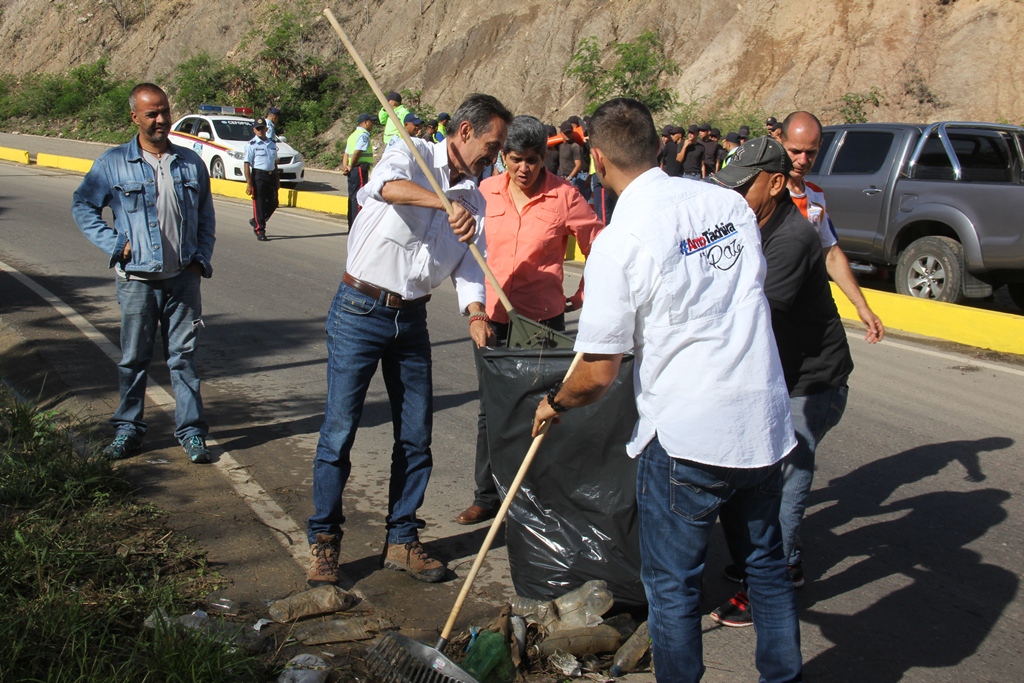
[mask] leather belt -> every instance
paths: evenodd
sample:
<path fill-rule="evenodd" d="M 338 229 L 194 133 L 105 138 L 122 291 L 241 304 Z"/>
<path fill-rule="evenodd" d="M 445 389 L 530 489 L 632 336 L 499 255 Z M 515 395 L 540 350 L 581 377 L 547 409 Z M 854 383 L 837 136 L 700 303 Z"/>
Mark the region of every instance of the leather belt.
<path fill-rule="evenodd" d="M 405 299 L 400 295 L 383 289 L 359 279 L 345 272 L 342 279 L 343 283 L 360 292 L 374 298 L 384 306 L 397 309 L 414 307 L 425 304 L 431 297 L 431 293 L 415 299 Z"/>

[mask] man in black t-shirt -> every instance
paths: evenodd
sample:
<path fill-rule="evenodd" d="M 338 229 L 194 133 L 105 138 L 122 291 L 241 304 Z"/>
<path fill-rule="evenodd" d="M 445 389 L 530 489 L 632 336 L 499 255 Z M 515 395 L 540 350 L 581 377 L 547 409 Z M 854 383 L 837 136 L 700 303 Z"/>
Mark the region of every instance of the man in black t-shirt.
<path fill-rule="evenodd" d="M 678 177 L 682 175 L 682 164 L 679 158 L 680 146 L 684 129 L 676 126 L 665 126 L 671 129 L 669 139 L 662 151 L 663 156 L 661 166 L 663 171 L 669 176 Z"/>
<path fill-rule="evenodd" d="M 711 182 L 740 191 L 754 212 L 761 230 L 762 249 L 767 265 L 764 289 L 772 312 L 772 324 L 787 385 L 798 444 L 783 460 L 783 487 L 780 514 L 783 547 L 795 588 L 804 584 L 799 544 L 799 530 L 813 478 L 815 449 L 827 432 L 839 423 L 846 406 L 848 391 L 847 382 L 853 366 L 846 335 L 831 293 L 818 233 L 790 199 L 786 186 L 792 163 L 784 147 L 771 137 L 754 138 L 739 148 L 727 166 L 711 178 Z M 711 614 L 713 618 L 728 626 L 744 626 L 751 623 L 746 601 L 734 598 Z M 726 577 L 742 581 L 742 568 L 727 568 Z M 724 256 L 715 263 L 728 264 Z"/>
<path fill-rule="evenodd" d="M 700 130 L 699 125 L 689 125 L 686 138 L 682 143 L 677 159 L 682 163 L 682 175 L 697 178 L 704 178 L 704 170 L 705 148 L 698 138 Z"/>

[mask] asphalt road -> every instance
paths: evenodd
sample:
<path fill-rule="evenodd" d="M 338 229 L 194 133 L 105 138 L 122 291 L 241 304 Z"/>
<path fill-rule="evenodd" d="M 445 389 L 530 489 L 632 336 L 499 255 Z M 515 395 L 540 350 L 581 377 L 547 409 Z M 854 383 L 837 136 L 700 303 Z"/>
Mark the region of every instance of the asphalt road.
<path fill-rule="evenodd" d="M 807 679 L 834 681 L 1017 681 L 1024 662 L 1024 602 L 1020 598 L 1024 513 L 1024 424 L 1020 412 L 1024 367 L 905 340 L 868 346 L 851 330 L 855 369 L 846 416 L 819 448 L 819 466 L 804 529 L 806 587 L 799 592 Z M 205 329 L 198 354 L 211 433 L 300 526 L 311 511 L 311 465 L 325 397 L 324 318 L 343 271 L 346 243 L 344 222 L 292 210 L 280 210 L 269 224 L 270 242 L 257 243 L 247 225 L 248 205 L 217 198 L 218 233 L 213 278 L 203 283 Z M 70 196 L 81 178 L 72 174 L 0 163 L 0 258 L 50 290 L 116 343 L 120 318 L 105 257 L 82 237 L 69 215 Z M 485 531 L 457 526 L 452 518 L 471 501 L 476 415 L 476 381 L 465 321 L 457 315 L 454 289 L 446 283 L 429 304 L 435 380 L 434 472 L 421 515 L 429 523 L 422 536 L 463 577 Z M 382 542 L 391 435 L 386 395 L 378 376 L 371 388 L 353 454 L 354 468 L 346 499 L 345 571 L 356 579 L 370 580 Z M 753 629 L 719 629 L 705 617 L 706 681 L 753 680 Z M 17 320 L 45 343 L 66 326 L 57 313 L 20 319 L 10 302 L 25 295 L 10 275 L 0 273 L 0 328 Z M 111 362 L 96 363 L 75 391 L 96 398 L 97 414 L 109 409 L 115 376 Z M 510 592 L 507 557 L 499 547 L 479 579 L 478 597 L 497 601 Z M 710 555 L 705 614 L 730 596 L 734 588 L 716 574 L 724 562 L 723 544 L 716 542 Z M 410 605 L 434 588 L 408 581 L 381 590 Z M 146 443 L 154 448 L 174 445 L 167 424 Z M 80 345 L 65 351 L 70 383 Z M 154 368 L 153 378 L 166 383 L 164 370 Z M 572 271 L 566 287 L 575 287 L 579 272 Z M 297 582 L 302 575 L 298 565 L 289 565 Z"/>

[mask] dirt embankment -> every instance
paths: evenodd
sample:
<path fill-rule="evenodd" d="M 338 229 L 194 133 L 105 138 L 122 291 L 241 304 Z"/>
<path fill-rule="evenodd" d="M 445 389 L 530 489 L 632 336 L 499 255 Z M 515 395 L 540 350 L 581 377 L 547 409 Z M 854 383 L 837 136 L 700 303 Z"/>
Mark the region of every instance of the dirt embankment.
<path fill-rule="evenodd" d="M 1021 122 L 1024 103 L 1024 4 L 1015 0 L 912 0 L 896 3 L 854 0 L 813 3 L 806 0 L 571 0 L 567 2 L 464 0 L 354 0 L 330 3 L 384 87 L 422 89 L 427 100 L 449 110 L 470 90 L 492 92 L 516 110 L 554 119 L 579 112 L 583 104 L 578 86 L 562 74 L 577 40 L 594 34 L 602 41 L 631 40 L 646 29 L 659 29 L 669 54 L 684 70 L 670 81 L 684 101 L 733 102 L 782 114 L 796 108 L 811 108 L 830 120 L 838 120 L 843 99 L 878 91 L 882 106 L 862 105 L 871 120 L 981 119 Z M 0 0 L 0 45 L 6 58 L 4 70 L 20 73 L 61 70 L 108 54 L 115 71 L 131 77 L 165 79 L 175 64 L 201 50 L 232 57 L 257 47 L 244 39 L 255 28 L 273 25 L 278 0 L 79 0 Z M 330 54 L 342 49 L 323 21 L 311 49 Z M 312 14 L 320 5 L 308 2 Z"/>

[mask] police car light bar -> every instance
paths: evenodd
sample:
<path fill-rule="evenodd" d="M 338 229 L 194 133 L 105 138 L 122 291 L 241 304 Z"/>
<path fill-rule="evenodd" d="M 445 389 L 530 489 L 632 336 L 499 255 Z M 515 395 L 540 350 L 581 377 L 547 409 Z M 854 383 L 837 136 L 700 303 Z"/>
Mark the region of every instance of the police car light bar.
<path fill-rule="evenodd" d="M 208 114 L 234 115 L 247 116 L 252 116 L 253 110 L 247 107 L 234 107 L 203 104 L 198 107 L 198 111 Z"/>

